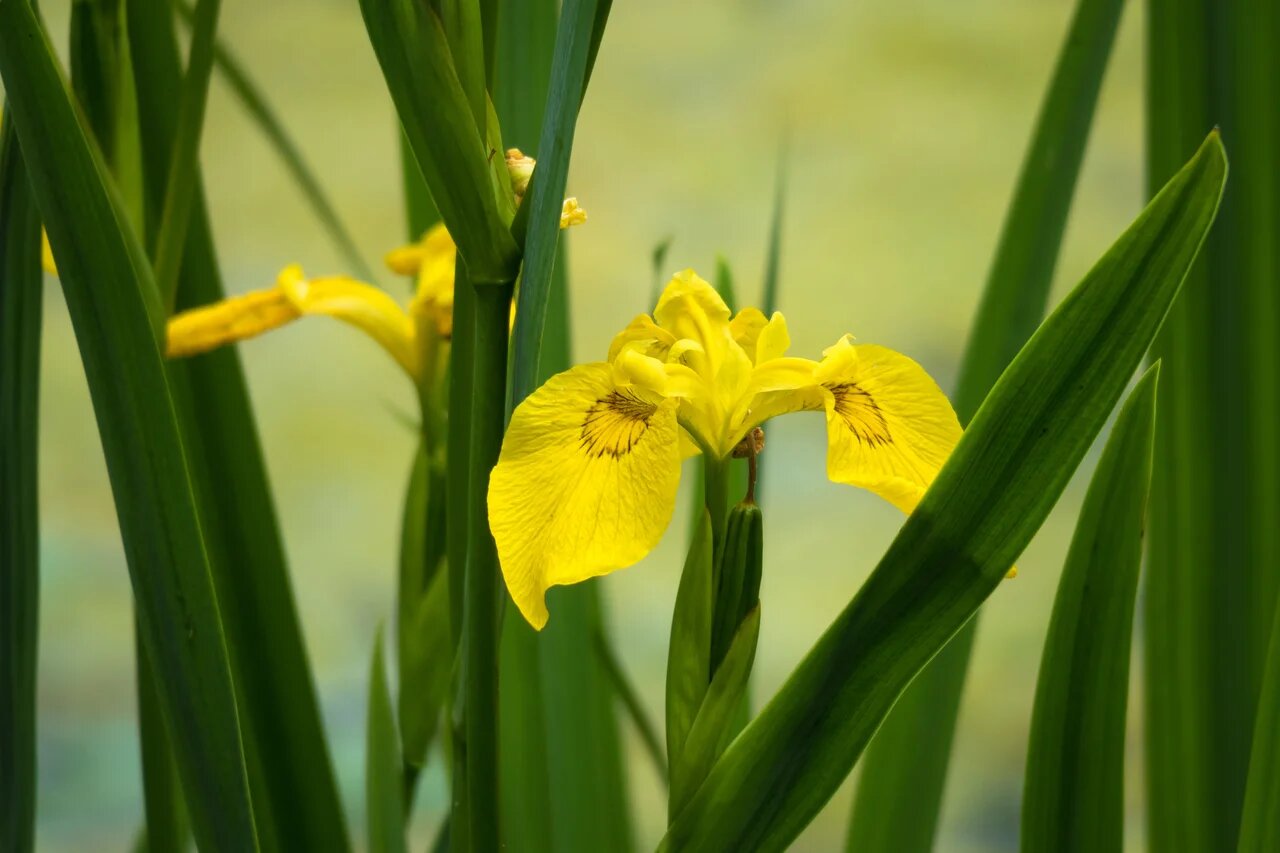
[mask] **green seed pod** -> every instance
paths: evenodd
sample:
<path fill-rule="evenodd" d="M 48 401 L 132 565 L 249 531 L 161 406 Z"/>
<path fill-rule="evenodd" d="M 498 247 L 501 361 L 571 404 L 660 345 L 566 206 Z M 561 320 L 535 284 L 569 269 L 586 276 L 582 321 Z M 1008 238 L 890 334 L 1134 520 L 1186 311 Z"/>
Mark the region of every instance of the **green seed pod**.
<path fill-rule="evenodd" d="M 717 559 L 719 566 L 712 634 L 712 675 L 720 665 L 739 626 L 748 613 L 759 603 L 759 589 L 761 580 L 763 523 L 761 510 L 754 502 L 744 501 L 730 511 L 726 524 L 725 533 Z"/>

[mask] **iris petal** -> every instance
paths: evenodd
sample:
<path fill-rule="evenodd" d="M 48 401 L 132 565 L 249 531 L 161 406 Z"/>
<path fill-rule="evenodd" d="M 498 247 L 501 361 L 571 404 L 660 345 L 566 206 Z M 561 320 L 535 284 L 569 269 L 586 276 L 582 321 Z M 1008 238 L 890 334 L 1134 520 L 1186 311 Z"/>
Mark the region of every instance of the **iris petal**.
<path fill-rule="evenodd" d="M 659 399 L 615 382 L 613 367 L 606 362 L 579 366 L 553 377 L 516 408 L 490 481 L 488 496 L 489 519 L 508 589 L 518 609 L 536 629 L 548 621 L 544 592 L 553 585 L 572 584 L 630 566 L 645 556 L 659 541 L 673 514 L 680 474 L 681 443 L 676 418 L 676 401 Z"/>

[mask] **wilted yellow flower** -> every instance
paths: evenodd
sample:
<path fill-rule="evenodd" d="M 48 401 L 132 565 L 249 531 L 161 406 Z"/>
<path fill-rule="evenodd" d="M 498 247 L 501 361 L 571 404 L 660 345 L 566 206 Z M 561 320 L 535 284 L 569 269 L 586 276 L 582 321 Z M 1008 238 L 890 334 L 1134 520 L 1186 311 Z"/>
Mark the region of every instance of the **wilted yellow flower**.
<path fill-rule="evenodd" d="M 515 410 L 489 485 L 489 518 L 508 588 L 521 613 L 537 629 L 546 623 L 545 591 L 552 586 L 577 583 L 636 563 L 658 543 L 674 511 L 682 455 L 701 452 L 718 459 L 729 456 L 744 437 L 768 418 L 795 411 L 825 411 L 828 437 L 827 474 L 832 480 L 869 489 L 908 513 L 914 508 L 960 438 L 961 428 L 946 396 L 915 361 L 884 347 L 854 344 L 848 335 L 826 350 L 821 361 L 785 356 L 790 343 L 784 318 L 749 308 L 734 315 L 708 283 L 688 269 L 670 280 L 652 315 L 639 315 L 613 341 L 607 361 L 577 366 L 548 380 Z"/>

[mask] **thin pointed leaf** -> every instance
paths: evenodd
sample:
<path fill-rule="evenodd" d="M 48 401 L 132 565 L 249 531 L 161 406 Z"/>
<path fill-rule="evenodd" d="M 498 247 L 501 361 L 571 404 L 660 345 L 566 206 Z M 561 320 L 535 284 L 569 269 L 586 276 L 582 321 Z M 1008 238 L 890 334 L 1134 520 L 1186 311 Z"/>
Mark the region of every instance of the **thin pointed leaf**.
<path fill-rule="evenodd" d="M 154 280 L 140 245 L 130 229 L 96 147 L 79 121 L 47 37 L 32 8 L 21 0 L 0 1 L 0 70 L 9 96 L 15 125 L 26 152 L 31 183 L 59 263 L 60 276 L 80 348 L 100 430 L 145 645 L 156 667 L 162 710 L 179 765 L 198 843 L 206 850 L 257 850 L 227 650 L 175 410 L 156 339 L 162 323 Z"/>
<path fill-rule="evenodd" d="M 42 302 L 43 293 L 40 260 L 40 221 L 12 122 L 0 119 L 0 849 L 28 853 L 33 849 L 35 816 L 36 671 L 39 584 L 37 483 L 38 399 Z"/>
<path fill-rule="evenodd" d="M 835 791 L 905 686 L 990 595 L 1045 518 L 1120 395 L 1158 329 L 1214 217 L 1226 175 L 1226 158 L 1217 135 L 1210 135 L 1196 155 L 1126 231 L 1037 332 L 1000 379 L 915 512 L 910 517 L 864 586 L 806 657 L 774 699 L 730 747 L 668 833 L 665 850 L 780 850 L 790 843 Z"/>
<path fill-rule="evenodd" d="M 191 210 L 200 174 L 198 157 L 212 69 L 218 17 L 222 0 L 197 0 L 193 21 L 189 58 L 182 80 L 182 87 L 165 188 L 166 193 L 153 253 L 156 279 L 164 306 L 170 309 L 174 304 L 191 215 Z"/>
<path fill-rule="evenodd" d="M 1045 311 L 1054 272 L 1101 85 L 1123 5 L 1122 0 L 1079 0 L 1038 118 L 962 362 L 954 401 L 961 423 L 967 423 L 1008 364 L 1037 327 Z M 962 692 L 978 622 L 976 618 L 963 627 L 904 693 L 866 751 L 851 818 L 847 849 L 861 853 L 927 853 L 933 846 Z"/>
<path fill-rule="evenodd" d="M 781 255 L 782 231 L 784 222 L 785 200 L 787 181 L 786 155 L 785 151 L 779 155 L 773 204 L 766 253 L 762 292 L 761 309 L 767 317 L 777 310 Z"/>
<path fill-rule="evenodd" d="M 1120 853 L 1124 838 L 1124 752 L 1132 628 L 1152 463 L 1158 366 L 1149 369 L 1124 404 L 1090 483 L 1061 576 L 1041 660 L 1032 720 L 1022 806 L 1021 849 L 1026 853 Z"/>
<path fill-rule="evenodd" d="M 514 408 L 538 386 L 541 375 L 539 366 L 559 234 L 559 220 L 579 108 L 581 103 L 592 44 L 598 45 L 607 17 L 608 3 L 597 0 L 568 0 L 563 4 L 557 35 L 543 128 L 538 149 L 539 162 L 521 210 L 526 212 L 528 228 L 524 243 L 524 254 L 513 341 L 513 363 L 508 411 Z"/>
<path fill-rule="evenodd" d="M 404 809 L 401 791 L 402 758 L 383 655 L 383 632 L 380 626 L 376 635 L 371 665 L 368 701 L 366 751 L 366 814 L 368 850 L 372 853 L 405 853 L 406 847 L 403 824 Z"/>

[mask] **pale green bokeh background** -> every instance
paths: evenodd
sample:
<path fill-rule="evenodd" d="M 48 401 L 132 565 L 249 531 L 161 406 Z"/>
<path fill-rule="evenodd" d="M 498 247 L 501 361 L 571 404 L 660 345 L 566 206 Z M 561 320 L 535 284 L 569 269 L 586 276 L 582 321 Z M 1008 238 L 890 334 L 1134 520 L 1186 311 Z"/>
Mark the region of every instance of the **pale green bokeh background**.
<path fill-rule="evenodd" d="M 732 260 L 744 298 L 758 292 L 778 138 L 790 137 L 791 161 L 781 294 L 797 354 L 814 356 L 846 331 L 910 354 L 950 388 L 1026 141 L 1072 7 L 1066 0 L 944 0 L 851 4 L 836 0 L 676 2 L 616 3 L 578 131 L 570 184 L 591 217 L 570 239 L 575 349 L 582 361 L 601 357 L 612 334 L 646 305 L 651 247 L 671 235 L 670 271 L 690 265 L 709 277 L 718 251 Z M 399 416 L 412 410 L 412 390 L 392 362 L 363 336 L 328 320 L 314 319 L 242 347 L 325 719 L 354 833 L 360 839 L 364 705 L 370 643 L 378 621 L 390 618 L 401 497 L 414 442 Z M 42 587 L 39 705 L 39 850 L 126 849 L 141 821 L 129 590 L 107 478 L 73 335 L 58 286 L 50 280 L 46 302 L 40 453 Z M 372 262 L 404 238 L 392 112 L 353 1 L 225 2 L 222 32 L 267 91 Z M 755 694 L 766 699 L 860 584 L 901 523 L 898 513 L 872 497 L 825 482 L 821 419 L 785 418 L 769 435 L 764 625 Z M 987 607 L 964 705 L 939 850 L 1016 850 L 1021 777 L 1035 675 L 1052 595 L 1084 481 L 1079 477 L 1021 561 L 1019 580 L 1002 585 Z M 264 140 L 220 83 L 214 85 L 202 156 L 223 272 L 233 292 L 266 286 L 283 263 L 297 261 L 314 273 L 346 271 Z M 1066 241 L 1057 291 L 1076 281 L 1140 207 L 1141 198 L 1141 27 L 1135 7 L 1121 29 Z M 619 649 L 659 720 L 668 626 L 684 537 L 682 513 L 656 554 L 605 583 Z M 641 851 L 657 842 L 665 811 L 658 781 L 627 727 Z M 852 787 L 847 784 L 794 849 L 823 852 L 840 847 Z M 1140 713 L 1130 707 L 1132 845 L 1140 848 Z M 416 836 L 421 847 L 441 806 L 438 781 L 428 784 Z M 65 34 L 66 1 L 45 4 L 53 31 Z"/>

